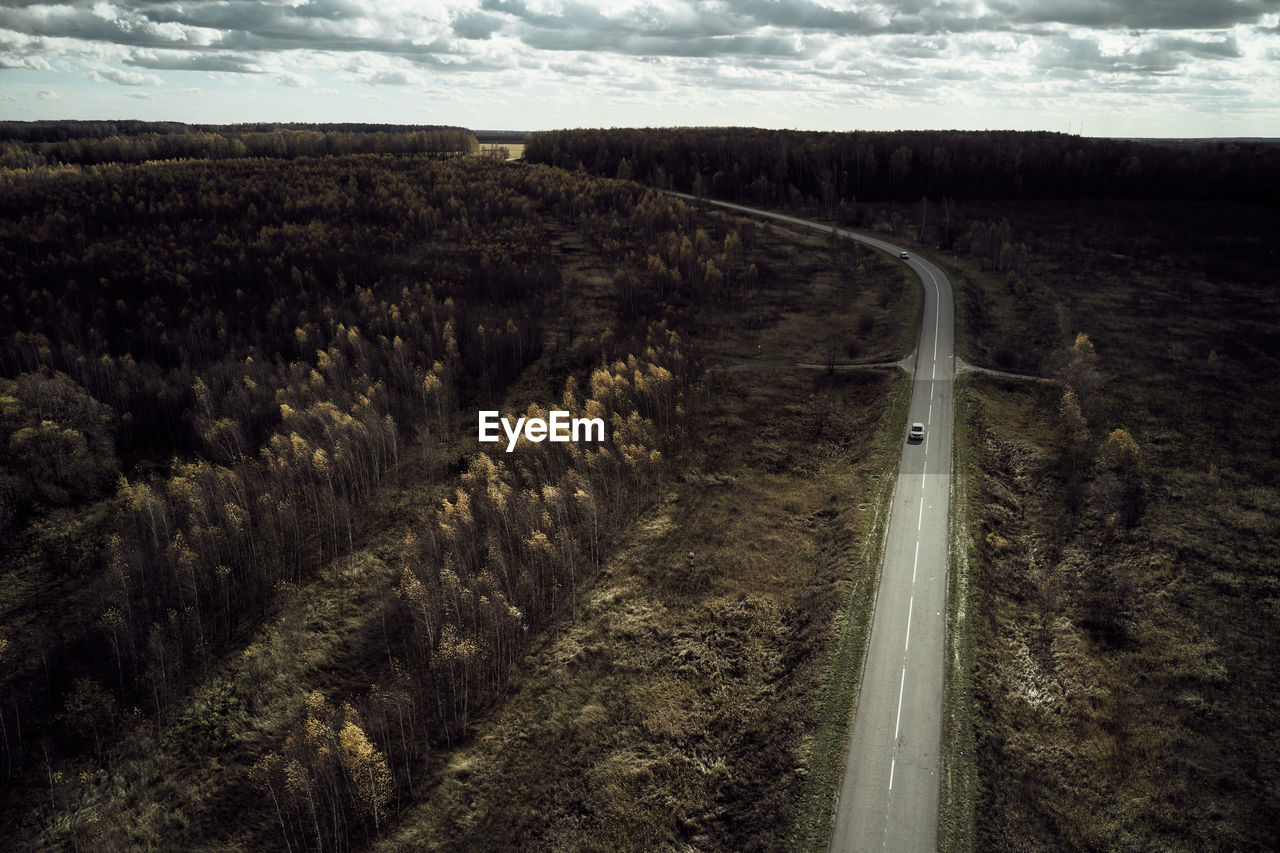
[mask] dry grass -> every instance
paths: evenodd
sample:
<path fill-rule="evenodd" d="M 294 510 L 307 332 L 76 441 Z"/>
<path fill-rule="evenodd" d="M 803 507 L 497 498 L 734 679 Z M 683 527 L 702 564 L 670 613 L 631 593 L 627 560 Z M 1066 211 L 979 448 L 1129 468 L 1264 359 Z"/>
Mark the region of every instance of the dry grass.
<path fill-rule="evenodd" d="M 1095 437 L 1124 425 L 1142 447 L 1146 508 L 1132 528 L 1107 520 L 1088 492 L 1078 512 L 1069 507 L 1058 460 L 1057 395 L 1040 388 L 975 377 L 966 398 L 973 467 L 969 507 L 970 623 L 973 757 L 974 846 L 980 849 L 1119 849 L 1146 850 L 1275 849 L 1280 842 L 1280 758 L 1272 735 L 1280 716 L 1272 697 L 1280 690 L 1274 604 L 1280 584 L 1274 560 L 1280 492 L 1277 486 L 1274 357 L 1267 353 L 1280 319 L 1280 305 L 1265 282 L 1272 262 L 1262 235 L 1275 227 L 1275 212 L 1189 205 L 1170 208 L 1129 204 L 1066 212 L 1055 205 L 1020 206 L 1017 217 L 1036 246 L 1031 274 L 1066 329 L 1088 331 L 1098 350 L 1103 386 L 1085 405 Z M 1006 304 L 992 312 L 987 348 L 1017 310 Z"/>
<path fill-rule="evenodd" d="M 833 248 L 829 239 L 810 230 L 770 223 L 760 226 L 761 285 L 733 309 L 738 322 L 706 322 L 707 346 L 717 359 L 734 362 L 747 358 L 762 363 L 856 364 L 898 360 L 915 345 L 919 283 L 902 264 L 856 243 L 841 241 Z M 716 221 L 731 222 L 735 217 L 713 212 L 709 215 Z"/>
<path fill-rule="evenodd" d="M 479 728 L 475 741 L 464 749 L 466 774 L 442 772 L 437 789 L 402 820 L 400 830 L 378 847 L 383 850 L 546 849 L 649 850 L 688 847 L 722 850 L 775 849 L 786 831 L 808 762 L 805 746 L 817 725 L 817 702 L 834 636 L 835 612 L 847 580 L 867 487 L 846 450 L 843 460 L 803 438 L 804 404 L 814 382 L 806 372 L 772 372 L 766 382 L 736 373 L 707 406 L 740 422 L 717 433 L 726 451 L 738 441 L 746 445 L 740 455 L 709 450 L 640 522 L 593 589 L 583 593 L 576 621 L 565 617 L 529 655 L 514 693 Z M 748 438 L 762 410 L 791 407 L 790 440 Z M 762 470 L 750 461 L 755 455 L 790 458 L 789 470 Z M 885 404 L 865 391 L 841 398 L 840 407 Z M 883 394 L 893 385 L 872 383 Z"/>

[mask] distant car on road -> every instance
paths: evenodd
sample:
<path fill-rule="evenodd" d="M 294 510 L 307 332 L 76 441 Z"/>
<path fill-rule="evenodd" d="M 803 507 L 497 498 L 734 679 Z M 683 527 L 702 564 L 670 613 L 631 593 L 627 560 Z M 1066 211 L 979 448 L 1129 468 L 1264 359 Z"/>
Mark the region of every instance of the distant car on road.
<path fill-rule="evenodd" d="M 924 424 L 917 422 L 911 425 L 908 438 L 909 441 L 923 441 L 925 433 L 925 429 Z"/>
<path fill-rule="evenodd" d="M 909 259 L 909 254 L 905 251 L 901 251 L 899 255 L 900 258 L 906 260 L 904 259 Z"/>

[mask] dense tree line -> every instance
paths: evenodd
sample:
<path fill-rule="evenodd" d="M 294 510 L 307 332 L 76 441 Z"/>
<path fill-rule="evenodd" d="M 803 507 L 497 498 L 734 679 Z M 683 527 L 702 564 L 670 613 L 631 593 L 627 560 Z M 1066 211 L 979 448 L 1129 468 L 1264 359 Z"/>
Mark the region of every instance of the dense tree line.
<path fill-rule="evenodd" d="M 527 133 L 523 131 L 481 130 L 476 130 L 475 133 L 479 142 L 487 144 L 523 144 Z"/>
<path fill-rule="evenodd" d="M 1265 142 L 1215 141 L 1192 146 L 1119 139 L 1094 139 L 1047 132 L 974 131 L 810 132 L 748 128 L 674 128 L 562 130 L 529 134 L 524 154 L 527 160 L 614 177 L 640 180 L 650 185 L 734 201 L 776 207 L 822 205 L 830 209 L 842 203 L 850 216 L 860 202 L 932 199 L 1115 197 L 1158 199 L 1223 199 L 1274 202 L 1274 186 L 1280 184 L 1280 146 Z"/>
<path fill-rule="evenodd" d="M 442 125 L 415 125 L 380 123 L 253 122 L 225 124 L 201 124 L 119 119 L 115 120 L 62 120 L 0 121 L 0 138 L 31 142 L 65 141 L 74 138 L 102 139 L 112 136 L 133 136 L 149 134 L 180 135 L 198 131 L 235 133 L 293 131 L 342 132 L 362 134 L 378 133 L 395 134 L 452 130 L 463 130 L 457 127 Z"/>
<path fill-rule="evenodd" d="M 187 125 L 178 123 L 65 121 L 59 122 L 0 122 L 0 168 L 22 169 L 61 164 L 138 163 L 149 160 L 255 158 L 286 159 L 366 153 L 418 154 L 444 158 L 473 153 L 479 146 L 472 132 L 457 127 L 350 124 L 291 124 Z"/>
<path fill-rule="evenodd" d="M 562 312 L 560 273 L 545 236 L 547 221 L 572 222 L 609 259 L 632 264 L 660 243 L 689 271 L 733 265 L 733 239 L 713 240 L 693 228 L 689 207 L 638 185 L 538 167 L 515 168 L 479 158 L 442 162 L 426 156 L 363 155 L 275 162 L 242 160 L 75 167 L 37 176 L 6 173 L 0 214 L 0 559 L 54 577 L 72 571 L 62 550 L 32 551 L 30 532 L 55 510 L 106 506 L 98 538 L 73 543 L 89 591 L 75 604 L 87 608 L 69 635 L 25 615 L 21 632 L 0 635 L 7 665 L 0 725 L 6 782 L 13 784 L 49 756 L 101 745 L 132 706 L 159 717 L 232 638 L 263 618 L 277 590 L 298 585 L 359 536 L 360 505 L 395 464 L 404 444 L 457 435 L 460 411 L 497 394 L 543 351 L 546 317 Z M 571 385 L 562 404 L 612 420 L 610 445 L 575 456 L 560 445 L 528 447 L 471 475 L 444 515 L 478 525 L 471 538 L 426 527 L 405 556 L 407 602 L 417 582 L 433 604 L 401 613 L 403 636 L 389 635 L 435 737 L 449 738 L 466 727 L 467 713 L 495 691 L 525 628 L 560 607 L 618 518 L 644 500 L 664 449 L 679 431 L 678 386 L 686 367 L 675 339 L 660 334 L 638 359 L 627 359 L 611 332 L 600 342 L 601 363 L 582 402 Z M 387 742 L 383 706 L 371 700 L 363 717 L 333 710 L 325 725 L 376 766 L 353 732 L 371 725 L 381 753 L 407 769 L 418 754 Z M 638 282 L 626 317 L 642 321 L 706 286 L 707 276 L 682 277 L 682 288 Z M 447 606 L 453 617 L 413 621 Z M 37 757 L 35 739 L 52 747 Z"/>

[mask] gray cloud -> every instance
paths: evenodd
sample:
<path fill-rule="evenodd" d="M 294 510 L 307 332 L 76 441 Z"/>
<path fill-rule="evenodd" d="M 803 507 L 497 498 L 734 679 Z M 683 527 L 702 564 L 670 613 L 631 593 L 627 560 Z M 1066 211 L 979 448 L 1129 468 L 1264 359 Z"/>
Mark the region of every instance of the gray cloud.
<path fill-rule="evenodd" d="M 1217 29 L 1258 22 L 1263 14 L 1276 11 L 1275 3 L 1268 0 L 1119 0 L 1006 0 L 993 3 L 993 7 L 1012 19 L 1025 22 L 1069 24 L 1095 28 L 1172 29 Z"/>
<path fill-rule="evenodd" d="M 807 0 L 753 1 L 747 4 L 731 4 L 731 11 L 722 8 L 723 4 L 689 3 L 669 9 L 650 7 L 629 10 L 625 16 L 609 17 L 592 4 L 567 1 L 559 14 L 532 11 L 524 0 L 482 0 L 482 9 L 512 18 L 515 32 L 524 44 L 536 50 L 609 52 L 634 56 L 706 57 L 725 56 L 785 56 L 800 58 L 812 55 L 812 50 L 803 44 L 801 34 L 818 30 L 820 11 L 837 15 L 827 23 L 846 25 L 859 24 L 862 18 L 834 12 Z M 794 27 L 783 26 L 788 20 L 797 22 Z"/>
<path fill-rule="evenodd" d="M 1056 38 L 1042 40 L 1042 49 L 1037 61 L 1040 66 L 1069 76 L 1090 73 L 1116 73 L 1142 76 L 1172 74 L 1193 59 L 1222 60 L 1242 56 L 1237 40 L 1229 37 L 1216 40 L 1200 41 L 1178 36 L 1156 36 L 1147 46 L 1119 54 L 1105 54 L 1095 38 L 1061 36 Z"/>
<path fill-rule="evenodd" d="M 155 86 L 163 84 L 163 80 L 156 75 L 128 71 L 112 68 L 104 68 L 96 71 L 91 77 L 98 80 L 104 80 L 125 86 Z"/>
<path fill-rule="evenodd" d="M 563 3 L 559 14 L 532 11 L 524 0 L 482 0 L 481 7 L 487 11 L 504 13 L 519 23 L 518 31 L 525 41 L 531 33 L 566 33 L 566 39 L 579 39 L 593 35 L 602 41 L 597 47 L 605 46 L 628 37 L 644 37 L 675 40 L 700 39 L 751 34 L 759 25 L 748 16 L 720 8 L 720 4 L 710 4 L 706 2 L 686 2 L 670 9 L 655 7 L 632 8 L 623 16 L 616 17 L 605 15 L 594 5 L 573 0 Z M 555 41 L 544 35 L 541 40 L 550 44 Z"/>
<path fill-rule="evenodd" d="M 350 28 L 343 23 L 370 17 L 375 5 L 362 6 L 349 0 L 315 0 L 299 6 L 280 5 L 259 0 L 225 0 L 225 2 L 190 4 L 177 3 L 158 5 L 141 12 L 148 20 L 156 23 L 177 24 L 227 32 L 251 33 L 265 40 L 279 39 L 287 42 L 304 41 L 314 38 L 358 42 L 364 39 L 344 34 Z"/>
<path fill-rule="evenodd" d="M 127 65 L 143 68 L 163 70 L 242 73 L 259 73 L 264 69 L 248 57 L 231 54 L 221 54 L 197 52 L 183 53 L 173 53 L 167 52 L 162 55 L 140 52 L 136 52 L 122 61 Z"/>
<path fill-rule="evenodd" d="M 734 10 L 743 12 L 758 24 L 794 29 L 815 30 L 838 33 L 864 33 L 874 30 L 875 26 L 861 12 L 837 10 L 808 0 L 748 0 L 748 2 L 733 4 Z"/>
<path fill-rule="evenodd" d="M 594 77 L 601 74 L 601 70 L 585 57 L 580 57 L 574 62 L 552 62 L 545 65 L 546 69 L 559 75 L 571 77 Z"/>
<path fill-rule="evenodd" d="M 949 43 L 945 37 L 938 37 L 925 40 L 914 37 L 908 37 L 896 36 L 889 43 L 891 52 L 898 57 L 925 59 L 935 59 L 943 54 Z"/>
<path fill-rule="evenodd" d="M 716 68 L 700 75 L 700 84 L 718 89 L 766 92 L 775 91 L 796 91 L 797 85 L 792 76 L 767 72 L 743 75 L 725 74 L 722 69 Z"/>
<path fill-rule="evenodd" d="M 498 16 L 481 12 L 471 12 L 457 16 L 453 22 L 453 32 L 461 38 L 475 40 L 486 40 L 503 27 L 503 19 Z"/>
<path fill-rule="evenodd" d="M 1207 59 L 1229 59 L 1241 57 L 1243 54 L 1235 37 L 1225 37 L 1221 39 L 1202 41 L 1179 36 L 1158 36 L 1155 41 L 1160 50 Z"/>
<path fill-rule="evenodd" d="M 521 64 L 517 58 L 508 56 L 499 61 L 476 57 L 465 57 L 444 52 L 427 52 L 403 57 L 418 67 L 445 72 L 484 72 L 507 71 L 517 67 Z"/>
<path fill-rule="evenodd" d="M 985 75 L 975 70 L 950 67 L 933 74 L 935 78 L 938 79 L 956 82 L 975 82 L 983 80 Z"/>
<path fill-rule="evenodd" d="M 394 32 L 395 27 L 383 26 L 384 33 L 377 36 L 352 35 L 352 20 L 374 17 L 376 6 L 345 0 L 317 0 L 295 7 L 256 0 L 231 0 L 214 3 L 161 2 L 102 7 L 117 14 L 107 18 L 95 10 L 59 5 L 33 4 L 19 8 L 0 8 L 0 28 L 33 36 L 64 38 L 137 47 L 175 48 L 199 51 L 214 49 L 247 51 L 318 50 L 341 52 L 365 51 L 408 56 L 452 51 L 453 45 L 439 39 L 425 42 Z"/>
<path fill-rule="evenodd" d="M 323 18 L 330 20 L 347 20 L 365 17 L 367 10 L 359 3 L 352 0 L 309 0 L 309 2 L 293 8 L 294 12 L 301 17 Z"/>
<path fill-rule="evenodd" d="M 419 44 L 409 39 L 366 37 L 354 37 L 338 33 L 304 28 L 274 27 L 254 31 L 246 30 L 232 30 L 224 33 L 217 43 L 220 48 L 237 51 L 267 51 L 312 50 L 348 53 L 367 52 L 406 56 L 430 53 L 444 53 L 452 51 L 452 45 L 441 41 Z"/>
<path fill-rule="evenodd" d="M 23 8 L 0 8 L 0 28 L 23 34 L 35 36 L 78 39 L 83 41 L 142 46 L 171 47 L 184 41 L 171 35 L 152 25 L 136 13 L 130 13 L 112 20 L 108 20 L 86 9 L 61 6 L 35 5 Z"/>
<path fill-rule="evenodd" d="M 528 46 L 543 50 L 572 50 L 576 51 L 605 50 L 609 52 L 639 56 L 704 57 L 723 56 L 777 56 L 800 57 L 810 55 L 795 38 L 772 35 L 748 35 L 681 38 L 668 35 L 658 36 L 639 34 L 612 34 L 607 37 L 585 30 L 551 32 L 535 30 L 524 34 L 523 40 Z"/>
<path fill-rule="evenodd" d="M 744 54 L 754 38 L 767 55 L 808 57 L 812 51 L 797 48 L 797 40 L 844 38 L 886 33 L 936 34 L 946 32 L 965 32 L 986 27 L 1005 28 L 1008 22 L 976 18 L 968 13 L 967 0 L 939 0 L 935 2 L 908 1 L 866 4 L 855 11 L 839 10 L 811 0 L 751 0 L 729 3 L 712 3 L 705 0 L 688 0 L 674 7 L 632 9 L 618 17 L 607 16 L 594 6 L 569 0 L 556 15 L 531 10 L 525 0 L 481 0 L 484 10 L 509 16 L 520 39 L 532 48 L 544 50 L 601 50 L 636 55 L 646 51 L 668 56 L 688 57 Z"/>

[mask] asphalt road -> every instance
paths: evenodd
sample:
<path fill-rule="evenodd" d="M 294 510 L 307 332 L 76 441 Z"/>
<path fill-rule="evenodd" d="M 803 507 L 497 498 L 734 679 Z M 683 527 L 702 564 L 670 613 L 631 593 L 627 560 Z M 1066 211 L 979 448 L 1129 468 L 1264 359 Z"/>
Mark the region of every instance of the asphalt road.
<path fill-rule="evenodd" d="M 882 571 L 830 848 L 834 851 L 928 851 L 937 850 L 944 684 L 949 511 L 954 410 L 954 306 L 951 285 L 942 270 L 913 256 L 905 261 L 921 280 L 925 295 L 908 421 L 926 424 L 924 442 L 903 442 L 898 477 L 893 495 Z M 830 226 L 772 212 L 707 199 L 709 204 L 829 233 Z M 878 239 L 841 229 L 838 234 L 898 256 L 902 248 Z"/>

